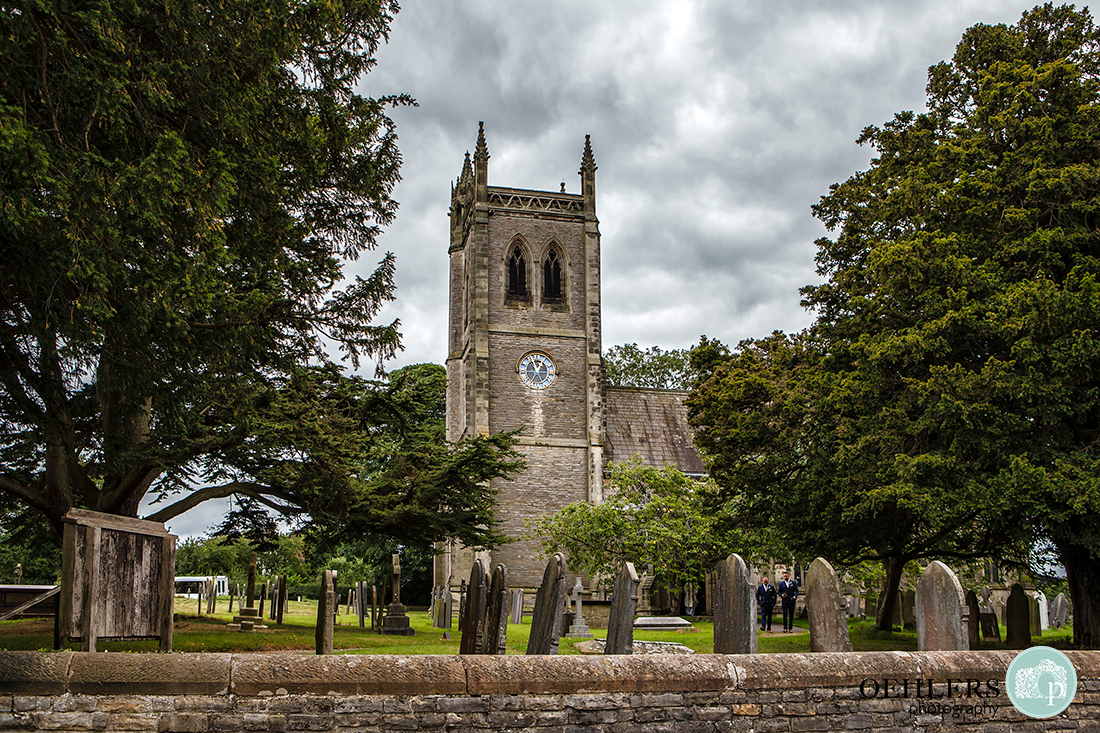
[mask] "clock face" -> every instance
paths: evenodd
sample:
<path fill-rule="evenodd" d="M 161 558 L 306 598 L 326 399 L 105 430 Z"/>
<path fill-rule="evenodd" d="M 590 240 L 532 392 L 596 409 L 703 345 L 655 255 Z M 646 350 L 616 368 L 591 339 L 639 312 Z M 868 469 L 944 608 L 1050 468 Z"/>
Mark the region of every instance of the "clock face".
<path fill-rule="evenodd" d="M 532 353 L 525 356 L 519 364 L 519 371 L 520 377 L 524 384 L 533 389 L 544 389 L 551 385 L 555 378 L 555 366 L 551 359 L 543 353 Z"/>

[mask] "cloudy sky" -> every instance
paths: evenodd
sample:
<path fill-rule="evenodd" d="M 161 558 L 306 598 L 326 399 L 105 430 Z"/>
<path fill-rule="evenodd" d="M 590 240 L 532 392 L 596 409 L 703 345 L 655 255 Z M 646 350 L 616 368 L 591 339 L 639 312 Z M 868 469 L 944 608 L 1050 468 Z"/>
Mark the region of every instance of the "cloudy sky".
<path fill-rule="evenodd" d="M 963 31 L 975 23 L 1012 23 L 1033 4 L 1016 0 L 659 0 L 462 0 L 406 0 L 374 70 L 360 84 L 363 95 L 411 94 L 420 106 L 394 111 L 404 161 L 397 219 L 380 240 L 380 250 L 397 254 L 397 300 L 385 315 L 402 319 L 405 350 L 391 366 L 445 360 L 449 184 L 459 175 L 465 151 L 473 149 L 479 120 L 486 122 L 490 185 L 579 191 L 578 171 L 585 134 L 590 134 L 597 163 L 597 209 L 602 237 L 604 348 L 629 342 L 665 348 L 688 348 L 703 334 L 729 342 L 807 326 L 811 318 L 799 305 L 799 287 L 815 281 L 813 241 L 825 233 L 809 209 L 830 186 L 867 167 L 871 153 L 853 143 L 865 126 L 887 122 L 898 111 L 923 109 L 927 67 L 950 57 Z M 209 506 L 201 516 L 184 516 L 169 525 L 184 536 L 209 528 Z M 377 259 L 365 256 L 351 271 L 367 274 Z"/>

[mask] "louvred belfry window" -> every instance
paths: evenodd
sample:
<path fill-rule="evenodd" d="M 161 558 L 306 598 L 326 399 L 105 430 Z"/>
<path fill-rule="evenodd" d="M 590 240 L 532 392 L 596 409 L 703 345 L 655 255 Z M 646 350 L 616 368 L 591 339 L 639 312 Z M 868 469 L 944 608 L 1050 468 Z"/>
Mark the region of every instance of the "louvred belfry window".
<path fill-rule="evenodd" d="M 527 284 L 527 270 L 525 256 L 517 245 L 512 251 L 508 259 L 508 298 L 526 299 L 528 295 Z"/>
<path fill-rule="evenodd" d="M 552 248 L 547 252 L 544 262 L 543 269 L 544 280 L 543 287 L 543 299 L 553 301 L 560 301 L 562 297 L 562 269 L 560 255 L 556 249 Z"/>

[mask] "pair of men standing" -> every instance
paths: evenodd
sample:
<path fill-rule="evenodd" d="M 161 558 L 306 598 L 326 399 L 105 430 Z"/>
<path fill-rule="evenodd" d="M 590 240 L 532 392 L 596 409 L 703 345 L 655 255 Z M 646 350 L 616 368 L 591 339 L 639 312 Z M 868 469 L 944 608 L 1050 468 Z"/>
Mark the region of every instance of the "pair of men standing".
<path fill-rule="evenodd" d="M 793 631 L 793 624 L 798 588 L 797 582 L 791 579 L 789 572 L 784 572 L 778 590 L 768 582 L 768 578 L 764 576 L 756 592 L 757 601 L 761 611 L 761 630 L 771 632 L 772 616 L 777 599 L 781 600 L 781 606 L 783 617 L 783 632 Z"/>

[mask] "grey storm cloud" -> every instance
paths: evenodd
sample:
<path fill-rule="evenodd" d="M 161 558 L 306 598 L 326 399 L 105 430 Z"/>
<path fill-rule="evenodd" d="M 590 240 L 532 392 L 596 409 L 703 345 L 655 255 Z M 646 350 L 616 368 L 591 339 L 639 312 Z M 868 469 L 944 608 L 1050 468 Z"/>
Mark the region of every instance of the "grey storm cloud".
<path fill-rule="evenodd" d="M 729 342 L 807 326 L 813 317 L 799 306 L 799 287 L 815 282 L 814 241 L 827 233 L 809 209 L 834 184 L 867 167 L 872 152 L 854 144 L 863 127 L 888 121 L 896 112 L 923 108 L 927 67 L 950 57 L 964 29 L 976 23 L 1013 23 L 1030 4 L 1005 0 L 723 2 L 714 1 L 490 2 L 408 2 L 394 20 L 389 44 L 380 50 L 378 67 L 361 83 L 363 94 L 410 93 L 420 106 L 393 111 L 404 157 L 403 179 L 394 193 L 402 208 L 381 240 L 381 248 L 398 254 L 397 299 L 384 315 L 402 319 L 405 349 L 395 364 L 445 360 L 448 189 L 475 140 L 478 121 L 484 120 L 490 153 L 490 184 L 550 190 L 577 190 L 577 170 L 585 134 L 591 134 L 598 166 L 597 187 L 603 249 L 604 348 L 627 341 L 670 348 L 692 345 L 702 333 Z M 351 271 L 364 270 L 374 262 L 367 257 Z"/>

